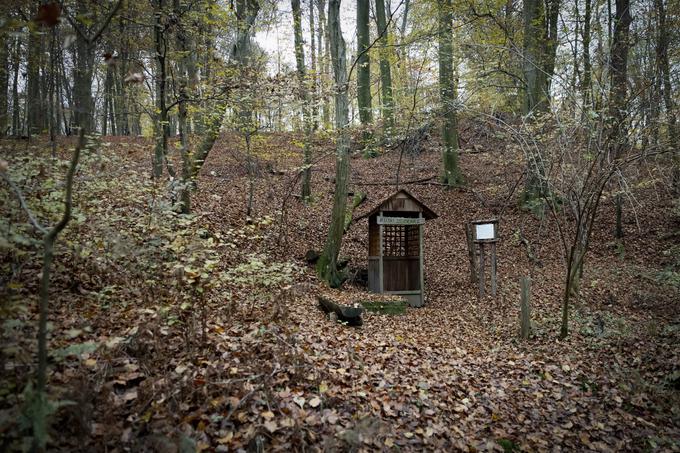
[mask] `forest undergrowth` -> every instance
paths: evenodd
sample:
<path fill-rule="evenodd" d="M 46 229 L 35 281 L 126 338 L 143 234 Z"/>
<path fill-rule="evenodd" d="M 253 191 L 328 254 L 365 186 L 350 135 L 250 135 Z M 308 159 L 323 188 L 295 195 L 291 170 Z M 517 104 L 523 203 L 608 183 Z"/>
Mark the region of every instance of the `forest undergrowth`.
<path fill-rule="evenodd" d="M 351 277 L 360 275 L 367 262 L 367 221 L 359 218 L 395 190 L 395 173 L 399 171 L 402 185 L 440 215 L 425 226 L 427 304 L 397 317 L 367 313 L 358 329 L 329 320 L 318 307 L 316 296 L 322 287 L 304 258 L 308 249 L 320 250 L 329 223 L 333 192 L 333 143 L 321 137 L 316 139 L 311 202 L 305 207 L 297 196 L 301 155 L 300 138 L 292 134 L 260 134 L 253 142 L 254 166 L 245 164 L 242 137 L 227 133 L 218 141 L 200 175 L 192 216 L 176 214 L 168 182 L 149 179 L 150 142 L 145 139 L 102 137 L 86 153 L 75 181 L 74 219 L 58 243 L 50 303 L 50 390 L 55 405 L 49 449 L 65 451 L 141 451 L 330 450 L 555 450 L 633 451 L 680 450 L 680 334 L 677 238 L 680 214 L 651 172 L 638 171 L 624 220 L 625 240 L 613 241 L 614 207 L 606 196 L 596 227 L 568 339 L 558 340 L 564 261 L 550 217 L 540 218 L 518 208 L 516 188 L 524 159 L 501 132 L 471 123 L 463 127 L 461 165 L 467 185 L 450 191 L 437 182 L 440 155 L 433 140 L 416 156 L 389 149 L 373 160 L 352 155 L 350 190 L 367 194 L 345 236 L 343 250 Z M 3 187 L 2 225 L 2 325 L 0 427 L 2 450 L 19 450 L 30 445 L 26 402 L 32 390 L 26 384 L 35 371 L 36 303 L 40 269 L 40 243 L 13 198 Z M 34 213 L 44 220 L 58 218 L 69 141 L 65 138 L 53 159 L 44 141 L 2 141 L 0 153 Z M 470 280 L 463 222 L 494 216 L 500 218 L 499 296 L 479 298 Z M 519 280 L 526 275 L 532 277 L 532 338 L 519 340 Z M 361 277 L 345 283 L 353 292 L 362 292 Z M 252 216 L 245 216 L 252 187 Z"/>

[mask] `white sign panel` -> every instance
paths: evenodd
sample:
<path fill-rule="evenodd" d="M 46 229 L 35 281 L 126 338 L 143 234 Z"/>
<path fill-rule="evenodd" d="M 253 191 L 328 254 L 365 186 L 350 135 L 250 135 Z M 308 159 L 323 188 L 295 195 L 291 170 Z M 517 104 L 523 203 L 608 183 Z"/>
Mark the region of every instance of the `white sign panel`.
<path fill-rule="evenodd" d="M 393 217 L 389 217 L 377 216 L 377 223 L 380 225 L 420 225 L 425 223 L 425 218 L 413 218 Z"/>
<path fill-rule="evenodd" d="M 479 224 L 475 225 L 476 229 L 476 240 L 488 240 L 495 239 L 494 224 L 490 223 L 486 224 Z"/>

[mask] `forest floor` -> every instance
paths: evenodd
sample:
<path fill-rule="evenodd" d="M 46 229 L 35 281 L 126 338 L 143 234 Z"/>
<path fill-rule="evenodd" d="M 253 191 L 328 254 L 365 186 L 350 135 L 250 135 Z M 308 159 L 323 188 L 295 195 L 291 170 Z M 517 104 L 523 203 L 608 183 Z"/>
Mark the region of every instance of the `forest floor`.
<path fill-rule="evenodd" d="M 262 134 L 254 142 L 257 177 L 248 177 L 242 138 L 227 133 L 215 147 L 203 169 L 193 207 L 200 219 L 202 235 L 220 241 L 218 268 L 241 272 L 189 310 L 175 312 L 181 300 L 170 290 L 174 276 L 151 267 L 143 278 L 129 276 L 143 253 L 116 244 L 121 224 L 143 227 L 139 244 L 151 247 L 160 227 L 143 226 L 153 187 L 135 199 L 126 192 L 149 178 L 151 146 L 146 140 L 104 137 L 104 164 L 93 157 L 86 165 L 109 168 L 111 185 L 101 188 L 99 201 L 82 211 L 90 219 L 72 227 L 58 256 L 52 293 L 52 349 L 91 342 L 93 349 L 69 350 L 53 361 L 50 382 L 54 397 L 77 402 L 59 409 L 53 420 L 51 449 L 67 451 L 181 451 L 292 450 L 633 451 L 680 450 L 680 291 L 664 277 L 680 224 L 669 195 L 642 167 L 624 214 L 624 241 L 613 241 L 614 209 L 611 199 L 604 200 L 585 267 L 580 298 L 572 311 L 569 338 L 558 340 L 564 273 L 563 250 L 551 218 L 539 219 L 516 206 L 523 159 L 500 132 L 470 125 L 462 133 L 464 148 L 460 161 L 467 185 L 450 191 L 437 183 L 440 156 L 432 140 L 418 156 L 401 156 L 396 149 L 369 160 L 354 152 L 351 162 L 351 190 L 368 192 L 355 217 L 365 213 L 393 192 L 397 167 L 405 187 L 440 216 L 425 225 L 426 306 L 395 316 L 366 313 L 361 328 L 330 321 L 318 306 L 316 295 L 322 288 L 304 258 L 307 249 L 322 249 L 330 218 L 335 160 L 332 143 L 320 137 L 316 145 L 312 203 L 305 207 L 294 195 L 299 191 L 300 137 L 290 134 Z M 15 449 L 25 435 L 18 417 L 24 383 L 34 368 L 32 355 L 38 268 L 33 262 L 12 276 L 13 290 L 29 308 L 12 314 L 24 323 L 3 327 L 3 384 L 0 394 L 0 446 Z M 480 299 L 470 279 L 463 222 L 490 217 L 500 218 L 499 295 Z M 368 226 L 366 219 L 351 224 L 341 251 L 352 271 L 366 266 Z M 533 336 L 528 342 L 519 340 L 519 281 L 531 275 Z M 2 142 L 2 155 L 14 168 L 20 163 L 24 144 Z M 254 183 L 251 219 L 246 216 L 250 182 Z M 93 253 L 73 253 L 86 243 L 92 245 Z"/>

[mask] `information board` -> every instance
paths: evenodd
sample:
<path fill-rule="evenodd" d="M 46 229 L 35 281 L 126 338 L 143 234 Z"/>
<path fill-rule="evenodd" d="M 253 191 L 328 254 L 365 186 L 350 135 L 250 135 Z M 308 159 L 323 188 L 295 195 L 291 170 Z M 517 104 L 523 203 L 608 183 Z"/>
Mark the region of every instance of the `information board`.
<path fill-rule="evenodd" d="M 494 223 L 488 223 L 486 224 L 475 224 L 476 229 L 475 240 L 491 240 L 496 239 L 494 228 Z"/>

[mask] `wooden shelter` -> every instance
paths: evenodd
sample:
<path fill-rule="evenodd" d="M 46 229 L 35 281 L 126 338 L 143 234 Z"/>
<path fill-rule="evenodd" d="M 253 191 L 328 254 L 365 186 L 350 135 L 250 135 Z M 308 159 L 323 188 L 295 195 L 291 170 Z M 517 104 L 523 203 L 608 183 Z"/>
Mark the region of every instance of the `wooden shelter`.
<path fill-rule="evenodd" d="M 436 218 L 436 214 L 419 200 L 408 192 L 402 189 L 389 197 L 373 209 L 368 215 L 369 232 L 368 271 L 369 288 L 372 292 L 394 294 L 402 296 L 413 306 L 422 306 L 424 302 L 423 252 L 424 248 L 423 235 L 425 221 Z"/>

